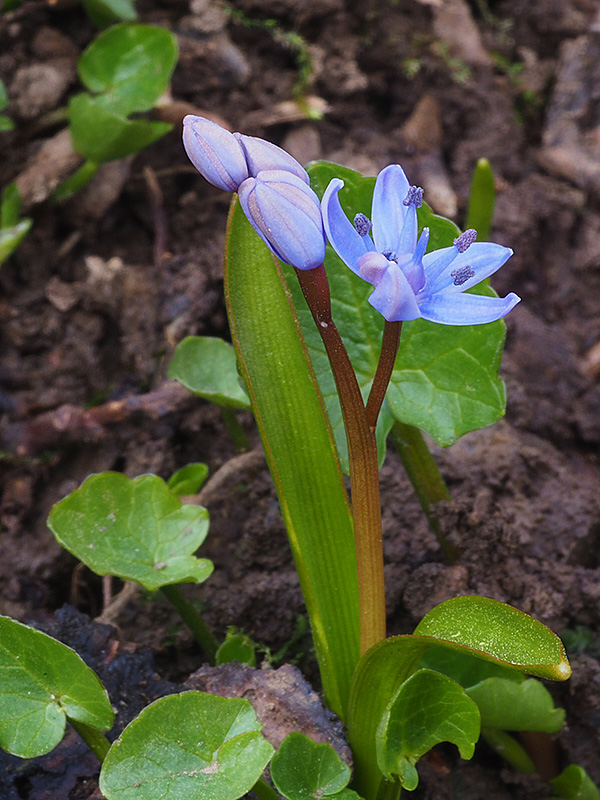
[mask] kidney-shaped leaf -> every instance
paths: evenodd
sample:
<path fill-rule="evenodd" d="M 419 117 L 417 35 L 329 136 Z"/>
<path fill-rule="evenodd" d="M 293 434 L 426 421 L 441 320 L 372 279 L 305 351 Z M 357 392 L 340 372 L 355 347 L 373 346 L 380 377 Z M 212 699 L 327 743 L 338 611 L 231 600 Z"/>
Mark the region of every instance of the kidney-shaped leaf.
<path fill-rule="evenodd" d="M 518 682 L 496 677 L 491 677 L 468 689 L 467 693 L 476 703 L 480 710 L 482 721 L 482 727 L 511 731 L 539 731 L 554 733 L 561 729 L 566 714 L 563 709 L 555 707 L 552 697 L 543 684 L 533 678 Z"/>
<path fill-rule="evenodd" d="M 235 800 L 250 790 L 260 777 L 272 754 L 273 748 L 260 732 L 261 726 L 249 701 L 239 698 L 225 698 L 193 691 L 161 698 L 146 708 L 131 722 L 112 746 L 103 764 L 100 779 L 100 790 L 108 800 L 161 800 L 165 798 L 192 800 Z"/>
<path fill-rule="evenodd" d="M 72 649 L 43 633 L 6 617 L 0 617 L 0 747 L 15 755 L 25 758 L 40 756 L 52 750 L 62 739 L 67 717 L 99 730 L 107 730 L 112 727 L 114 715 L 107 693 L 96 675 Z"/>
<path fill-rule="evenodd" d="M 207 464 L 199 462 L 185 465 L 170 476 L 167 485 L 170 491 L 180 497 L 196 494 L 205 482 L 209 471 Z"/>
<path fill-rule="evenodd" d="M 445 741 L 452 742 L 458 747 L 461 757 L 471 759 L 480 731 L 480 715 L 476 704 L 459 684 L 450 678 L 434 671 L 423 669 L 417 671 L 403 683 L 385 713 L 377 731 L 377 757 L 379 768 L 389 781 L 398 776 L 403 787 L 411 791 L 418 785 L 418 775 L 414 765 L 418 759 L 438 743 Z"/>
<path fill-rule="evenodd" d="M 219 338 L 211 337 L 190 336 L 182 340 L 177 346 L 168 369 L 168 377 L 177 381 L 193 393 L 220 406 L 249 409 L 250 403 L 248 396 L 242 387 L 237 368 L 235 352 L 231 345 Z"/>
<path fill-rule="evenodd" d="M 337 800 L 351 800 L 359 797 L 353 791 L 346 788 L 351 776 L 350 768 L 339 756 L 333 747 L 327 743 L 317 743 L 302 733 L 292 732 L 285 738 L 270 765 L 271 776 L 276 789 L 289 800 L 316 800 L 327 797 Z"/>
<path fill-rule="evenodd" d="M 103 94 L 103 103 L 113 112 L 126 116 L 135 111 L 143 111 L 152 108 L 159 96 L 166 90 L 177 59 L 177 44 L 174 35 L 164 27 L 127 23 L 113 26 L 98 36 L 83 53 L 78 62 L 78 71 L 82 82 L 91 92 Z"/>
<path fill-rule="evenodd" d="M 155 475 L 145 475 L 132 480 L 119 473 L 107 472 L 89 477 L 81 486 L 52 508 L 48 524 L 59 543 L 99 575 L 109 574 L 137 582 L 146 589 L 153 590 L 165 585 L 186 582 L 201 583 L 209 577 L 213 568 L 212 562 L 192 555 L 204 541 L 209 527 L 208 512 L 200 506 L 183 505 L 162 480 Z"/>
<path fill-rule="evenodd" d="M 74 150 L 89 160 L 98 163 L 123 158 L 144 148 L 163 136 L 171 130 L 172 126 L 168 123 L 154 122 L 144 119 L 128 119 L 103 105 L 100 98 L 95 98 L 83 92 L 70 99 L 69 107 L 70 132 Z"/>

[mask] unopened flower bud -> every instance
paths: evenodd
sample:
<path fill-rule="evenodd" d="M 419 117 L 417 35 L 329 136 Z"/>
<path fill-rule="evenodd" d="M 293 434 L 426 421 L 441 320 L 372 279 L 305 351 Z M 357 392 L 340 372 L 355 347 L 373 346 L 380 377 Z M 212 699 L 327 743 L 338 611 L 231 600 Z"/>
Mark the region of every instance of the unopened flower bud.
<path fill-rule="evenodd" d="M 207 119 L 187 114 L 183 121 L 183 141 L 186 152 L 192 163 L 208 182 L 225 191 L 235 192 L 243 181 L 249 177 L 246 154 L 238 139 L 226 129 Z"/>
<path fill-rule="evenodd" d="M 309 178 L 307 172 L 296 159 L 284 150 L 276 145 L 261 138 L 249 136 L 234 132 L 235 137 L 241 145 L 245 152 L 249 175 L 256 178 L 259 172 L 269 170 L 282 170 L 296 175 L 309 185 Z"/>
<path fill-rule="evenodd" d="M 238 191 L 241 204 L 247 218 L 263 240 L 280 260 L 302 270 L 313 269 L 322 264 L 325 256 L 325 237 L 318 198 L 311 188 L 296 174 L 283 170 L 260 171 L 256 178 L 250 177 L 240 185 Z"/>

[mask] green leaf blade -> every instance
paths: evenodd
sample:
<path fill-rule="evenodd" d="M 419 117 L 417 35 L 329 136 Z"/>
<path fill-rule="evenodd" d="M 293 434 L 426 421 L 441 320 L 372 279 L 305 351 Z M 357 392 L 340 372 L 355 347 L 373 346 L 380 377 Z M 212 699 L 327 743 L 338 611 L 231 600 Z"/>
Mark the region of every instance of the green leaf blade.
<path fill-rule="evenodd" d="M 106 730 L 112 727 L 114 716 L 107 694 L 96 675 L 73 650 L 44 634 L 6 617 L 0 617 L 0 746 L 12 754 L 27 758 L 43 755 L 53 749 L 62 739 L 67 718 L 80 721 L 98 730 Z"/>
<path fill-rule="evenodd" d="M 48 523 L 59 543 L 99 575 L 109 574 L 135 581 L 148 590 L 154 590 L 162 586 L 185 582 L 201 583 L 211 575 L 213 566 L 209 560 L 196 558 L 193 554 L 203 542 L 208 532 L 208 512 L 202 507 L 182 504 L 161 479 L 150 474 L 132 480 L 121 474 L 108 472 L 92 476 L 51 510 Z"/>
<path fill-rule="evenodd" d="M 404 788 L 413 791 L 418 784 L 418 776 L 414 767 L 419 758 L 437 744 L 444 741 L 453 742 L 458 748 L 463 759 L 471 759 L 480 731 L 480 714 L 476 704 L 459 684 L 447 677 L 431 670 L 420 669 L 404 682 L 385 712 L 377 732 L 377 758 L 380 769 L 388 781 L 398 776 Z"/>
<path fill-rule="evenodd" d="M 112 746 L 103 764 L 100 776 L 100 789 L 107 800 L 152 800 L 162 798 L 185 798 L 189 800 L 236 800 L 253 787 L 270 759 L 274 749 L 260 733 L 261 726 L 249 701 L 237 698 L 225 698 L 198 692 L 186 692 L 156 700 L 131 722 Z"/>
<path fill-rule="evenodd" d="M 250 409 L 250 401 L 240 382 L 234 348 L 223 340 L 213 337 L 190 336 L 182 340 L 177 346 L 168 369 L 168 377 L 177 381 L 194 394 L 220 406 L 244 409 Z"/>
<path fill-rule="evenodd" d="M 340 794 L 346 787 L 350 779 L 351 771 L 347 764 L 342 761 L 332 746 L 327 743 L 317 743 L 304 734 L 293 732 L 285 738 L 272 760 L 270 768 L 272 780 L 277 790 L 289 800 L 318 800 L 324 797 L 330 797 L 341 800 Z"/>
<path fill-rule="evenodd" d="M 352 673 L 359 657 L 359 618 L 357 570 L 351 514 L 330 428 L 294 311 L 277 263 L 245 218 L 239 205 L 234 201 L 230 217 L 225 283 L 232 336 L 277 491 L 309 616 L 327 701 L 338 715 L 344 716 Z"/>
<path fill-rule="evenodd" d="M 156 101 L 167 89 L 173 69 L 177 60 L 177 43 L 172 33 L 163 27 L 128 23 L 123 23 L 110 28 L 98 36 L 83 53 L 78 62 L 78 70 L 81 81 L 91 92 L 102 94 L 106 109 L 118 115 L 127 116 L 134 112 L 145 111 L 153 107 Z"/>

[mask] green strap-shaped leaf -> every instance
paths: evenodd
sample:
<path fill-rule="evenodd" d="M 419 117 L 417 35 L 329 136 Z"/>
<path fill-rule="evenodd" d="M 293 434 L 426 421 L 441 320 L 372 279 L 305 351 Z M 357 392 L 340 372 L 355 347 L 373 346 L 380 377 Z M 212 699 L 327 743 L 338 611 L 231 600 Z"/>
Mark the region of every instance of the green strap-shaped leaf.
<path fill-rule="evenodd" d="M 153 107 L 156 101 L 167 89 L 173 69 L 177 60 L 177 42 L 175 36 L 164 27 L 127 23 L 113 26 L 98 36 L 83 53 L 78 62 L 78 72 L 81 80 L 88 90 L 102 95 L 98 99 L 106 109 L 125 117 L 134 112 L 144 111 Z"/>
<path fill-rule="evenodd" d="M 0 617 L 0 747 L 15 755 L 25 758 L 37 757 L 51 751 L 62 739 L 67 718 L 80 722 L 101 731 L 111 729 L 114 715 L 107 693 L 96 675 L 72 649 L 47 635 L 6 617 Z"/>
<path fill-rule="evenodd" d="M 232 336 L 282 510 L 310 620 L 327 702 L 340 716 L 344 715 L 352 673 L 359 657 L 359 620 L 357 574 L 351 514 L 330 428 L 292 304 L 276 261 L 246 220 L 239 205 L 234 201 L 230 217 L 226 263 L 225 286 Z"/>
<path fill-rule="evenodd" d="M 250 409 L 250 403 L 247 394 L 241 385 L 237 369 L 235 351 L 231 345 L 219 338 L 211 337 L 190 336 L 182 340 L 177 346 L 168 369 L 168 377 L 177 381 L 194 394 L 220 406 L 244 409 Z"/>
<path fill-rule="evenodd" d="M 249 701 L 238 698 L 225 698 L 198 692 L 185 692 L 159 699 L 143 710 L 113 744 L 104 761 L 100 776 L 100 790 L 108 800 L 226 800 L 235 800 L 248 792 L 260 777 L 271 757 L 273 748 L 260 732 L 261 726 Z"/>
<path fill-rule="evenodd" d="M 446 676 L 432 670 L 420 669 L 403 683 L 385 712 L 377 732 L 377 761 L 381 771 L 387 780 L 393 780 L 396 775 L 405 789 L 412 791 L 418 786 L 418 776 L 415 765 L 419 758 L 437 744 L 444 741 L 453 742 L 458 748 L 463 759 L 471 759 L 480 733 L 480 715 L 476 704 L 459 684 Z"/>
<path fill-rule="evenodd" d="M 437 325 L 420 320 L 404 323 L 398 357 L 378 429 L 378 439 L 381 459 L 383 444 L 394 418 L 425 430 L 439 445 L 448 446 L 465 433 L 496 422 L 504 414 L 505 394 L 498 372 L 505 334 L 503 321 L 482 325 L 458 327 Z M 378 361 L 384 320 L 367 302 L 373 287 L 352 273 L 328 246 L 325 263 L 331 287 L 333 316 L 351 357 L 363 394 L 368 394 Z M 333 380 L 320 338 L 301 294 L 295 286 L 292 274 L 289 282 L 308 347 L 328 410 L 343 466 L 347 467 L 347 453 L 342 420 Z M 326 162 L 318 162 L 310 167 L 311 185 L 320 196 L 333 177 L 343 178 L 345 185 L 339 194 L 342 206 L 351 220 L 358 211 L 370 215 L 374 178 L 364 178 L 354 171 Z M 419 211 L 419 227 L 430 226 L 429 250 L 451 245 L 459 230 L 452 222 L 436 215 L 424 204 Z M 487 285 L 481 284 L 475 289 L 478 294 L 495 294 Z"/>
<path fill-rule="evenodd" d="M 415 635 L 392 637 L 374 646 L 361 659 L 353 676 L 347 720 L 350 741 L 355 757 L 355 780 L 358 791 L 365 797 L 375 797 L 382 776 L 376 765 L 375 734 L 387 705 L 399 687 L 416 669 L 425 652 L 431 647 L 445 648 L 458 651 L 523 672 L 557 680 L 566 680 L 571 672 L 562 644 L 556 635 L 541 623 L 512 607 L 487 598 L 475 597 L 459 597 L 447 601 L 433 608 L 415 629 Z"/>
<path fill-rule="evenodd" d="M 60 544 L 99 575 L 109 574 L 137 582 L 149 591 L 166 585 L 189 582 L 201 583 L 209 577 L 213 569 L 212 562 L 192 555 L 204 541 L 209 527 L 208 512 L 200 506 L 183 505 L 159 477 L 152 475 L 141 476 L 133 480 L 119 473 L 107 472 L 89 477 L 81 486 L 52 508 L 47 524 Z"/>
<path fill-rule="evenodd" d="M 270 770 L 274 786 L 287 800 L 319 800 L 326 797 L 332 800 L 358 800 L 358 794 L 346 788 L 351 776 L 350 768 L 339 756 L 333 747 L 327 743 L 317 743 L 302 733 L 292 732 L 285 738 L 271 761 Z"/>

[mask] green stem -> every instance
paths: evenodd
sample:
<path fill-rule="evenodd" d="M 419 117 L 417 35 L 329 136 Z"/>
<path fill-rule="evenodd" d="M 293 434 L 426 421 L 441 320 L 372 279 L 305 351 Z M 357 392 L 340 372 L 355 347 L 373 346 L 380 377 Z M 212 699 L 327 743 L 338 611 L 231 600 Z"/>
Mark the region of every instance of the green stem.
<path fill-rule="evenodd" d="M 397 781 L 389 781 L 384 779 L 380 782 L 376 800 L 399 800 L 401 792 L 401 784 Z"/>
<path fill-rule="evenodd" d="M 323 265 L 315 269 L 304 271 L 296 270 L 301 288 L 324 344 L 332 369 L 341 406 L 348 443 L 352 505 L 359 591 L 360 617 L 360 648 L 361 654 L 385 637 L 386 629 L 380 494 L 376 438 L 369 425 L 361 393 L 354 370 L 343 342 L 332 319 L 329 286 Z"/>
<path fill-rule="evenodd" d="M 386 321 L 383 334 L 380 356 L 366 407 L 366 413 L 370 429 L 375 430 L 379 413 L 387 390 L 394 367 L 399 345 L 402 325 L 401 321 L 392 322 Z"/>
<path fill-rule="evenodd" d="M 99 731 L 91 727 L 84 723 L 68 718 L 71 725 L 102 764 L 111 745 L 107 738 Z"/>
<path fill-rule="evenodd" d="M 276 791 L 274 790 L 264 778 L 260 778 L 254 786 L 253 786 L 251 791 L 261 800 L 280 800 L 280 798 Z"/>
<path fill-rule="evenodd" d="M 178 585 L 171 585 L 161 586 L 162 592 L 176 609 L 185 623 L 191 631 L 200 645 L 210 663 L 214 665 L 217 650 L 219 646 L 219 642 L 201 617 L 184 595 Z"/>
<path fill-rule="evenodd" d="M 457 549 L 451 545 L 441 531 L 432 506 L 437 503 L 451 499 L 449 491 L 435 461 L 428 448 L 421 432 L 418 428 L 396 421 L 391 430 L 392 440 L 412 484 L 420 504 L 428 520 L 430 527 L 447 559 L 452 563 L 456 560 L 458 553 Z"/>
<path fill-rule="evenodd" d="M 221 407 L 221 415 L 230 436 L 235 446 L 239 452 L 244 452 L 250 450 L 251 446 L 245 432 L 242 427 L 233 409 L 229 407 Z"/>

